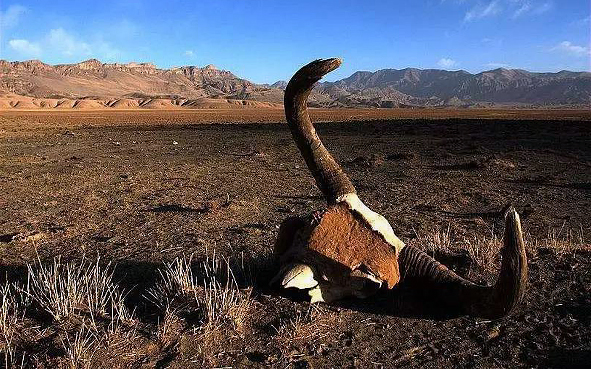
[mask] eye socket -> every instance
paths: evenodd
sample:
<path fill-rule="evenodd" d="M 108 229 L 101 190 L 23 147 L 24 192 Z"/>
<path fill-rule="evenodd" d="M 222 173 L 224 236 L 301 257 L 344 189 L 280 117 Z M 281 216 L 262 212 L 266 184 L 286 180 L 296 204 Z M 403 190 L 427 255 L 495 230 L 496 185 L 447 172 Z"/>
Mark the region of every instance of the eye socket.
<path fill-rule="evenodd" d="M 279 256 L 284 254 L 293 244 L 296 234 L 305 227 L 306 223 L 301 217 L 291 217 L 284 220 L 281 225 L 279 229 L 279 233 L 274 246 L 274 253 Z"/>

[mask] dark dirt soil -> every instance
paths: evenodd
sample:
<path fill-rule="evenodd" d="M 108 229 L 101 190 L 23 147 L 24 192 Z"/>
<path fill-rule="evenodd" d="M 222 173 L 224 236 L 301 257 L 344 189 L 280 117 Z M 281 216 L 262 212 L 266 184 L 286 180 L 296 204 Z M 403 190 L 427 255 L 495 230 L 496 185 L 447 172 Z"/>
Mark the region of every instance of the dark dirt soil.
<path fill-rule="evenodd" d="M 116 278 L 124 288 L 132 290 L 128 299 L 145 326 L 156 325 L 153 312 L 142 299 L 142 293 L 155 283 L 162 262 L 193 253 L 200 257 L 213 250 L 229 257 L 260 264 L 253 293 L 255 311 L 247 331 L 221 339 L 210 365 L 240 367 L 339 367 L 384 368 L 496 367 L 585 368 L 591 364 L 591 248 L 587 237 L 591 234 L 591 123 L 583 121 L 445 119 L 334 123 L 319 124 L 316 129 L 331 152 L 350 175 L 366 205 L 388 218 L 399 238 L 420 246 L 421 236 L 448 229 L 455 240 L 502 234 L 501 210 L 511 201 L 520 213 L 529 244 L 530 269 L 529 288 L 524 302 L 512 316 L 497 321 L 436 316 L 436 301 L 416 301 L 411 291 L 396 291 L 361 302 L 347 302 L 339 307 L 322 305 L 312 308 L 305 302 L 291 300 L 268 289 L 265 282 L 274 270 L 267 260 L 281 221 L 289 216 L 308 213 L 325 205 L 284 124 L 128 126 L 48 128 L 25 132 L 9 130 L 0 135 L 0 274 L 10 279 L 23 274 L 26 263 L 59 255 L 68 260 L 99 253 L 102 259 L 117 263 Z M 193 360 L 199 349 L 192 340 L 191 329 L 181 325 L 175 345 L 143 351 L 145 356 L 127 356 L 111 367 L 199 367 L 205 364 Z M 466 268 L 469 278 L 490 281 L 490 277 Z M 569 242 L 571 247 L 551 248 Z M 50 348 L 38 355 L 51 355 Z"/>

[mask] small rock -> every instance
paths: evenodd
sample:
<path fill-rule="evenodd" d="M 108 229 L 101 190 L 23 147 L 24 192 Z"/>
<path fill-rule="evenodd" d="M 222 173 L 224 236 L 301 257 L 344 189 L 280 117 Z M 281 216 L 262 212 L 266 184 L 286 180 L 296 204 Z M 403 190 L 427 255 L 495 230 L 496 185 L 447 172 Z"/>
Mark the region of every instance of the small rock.
<path fill-rule="evenodd" d="M 178 145 L 178 142 L 177 141 L 173 141 L 172 144 L 174 145 Z"/>
<path fill-rule="evenodd" d="M 37 232 L 39 233 L 34 233 L 30 235 L 26 236 L 21 239 L 24 242 L 35 242 L 40 240 L 46 237 L 46 234 L 41 232 Z"/>
<path fill-rule="evenodd" d="M 487 332 L 486 333 L 486 339 L 485 337 L 486 342 L 493 340 L 499 337 L 501 332 L 500 327 L 498 326 L 496 326 L 492 328 Z"/>

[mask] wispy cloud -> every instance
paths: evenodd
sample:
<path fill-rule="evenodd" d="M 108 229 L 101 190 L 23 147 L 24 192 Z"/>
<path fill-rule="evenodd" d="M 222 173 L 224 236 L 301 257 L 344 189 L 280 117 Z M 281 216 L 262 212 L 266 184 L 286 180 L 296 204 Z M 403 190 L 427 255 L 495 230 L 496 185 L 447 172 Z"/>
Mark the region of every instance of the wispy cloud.
<path fill-rule="evenodd" d="M 21 5 L 15 4 L 8 7 L 6 11 L 0 11 L 0 29 L 5 29 L 12 28 L 18 25 L 21 17 L 27 10 L 27 8 Z"/>
<path fill-rule="evenodd" d="M 193 50 L 186 50 L 184 53 L 185 56 L 191 58 L 195 56 L 193 55 L 195 55 Z"/>
<path fill-rule="evenodd" d="M 48 39 L 49 46 L 51 46 L 54 51 L 62 54 L 66 56 L 89 56 L 92 54 L 91 47 L 85 42 L 78 40 L 73 36 L 67 32 L 62 28 L 56 28 L 58 29 L 53 29 L 49 32 Z"/>
<path fill-rule="evenodd" d="M 51 29 L 40 41 L 32 41 L 24 39 L 13 39 L 8 42 L 10 47 L 24 57 L 35 57 L 46 56 L 45 53 L 50 51 L 52 57 L 71 59 L 74 58 L 83 58 L 96 57 L 105 60 L 115 60 L 120 54 L 119 50 L 112 47 L 110 43 L 98 38 L 92 42 L 88 42 L 80 39 L 62 28 Z"/>
<path fill-rule="evenodd" d="M 39 57 L 42 53 L 42 49 L 38 43 L 33 43 L 25 39 L 14 39 L 9 41 L 9 46 L 18 53 L 23 56 L 28 58 L 31 57 Z"/>
<path fill-rule="evenodd" d="M 591 50 L 587 47 L 576 45 L 568 41 L 563 41 L 554 47 L 550 49 L 550 51 L 561 52 L 561 53 L 577 57 L 581 57 L 591 55 Z"/>
<path fill-rule="evenodd" d="M 454 60 L 449 58 L 441 58 L 437 63 L 437 64 L 440 68 L 444 68 L 446 69 L 451 68 L 455 66 L 457 66 L 458 63 Z"/>
<path fill-rule="evenodd" d="M 553 3 L 550 1 L 538 2 L 530 0 L 510 0 L 513 6 L 511 18 L 515 19 L 527 15 L 536 15 L 544 13 L 548 11 L 553 7 Z"/>
<path fill-rule="evenodd" d="M 464 22 L 471 22 L 490 17 L 496 16 L 502 14 L 512 19 L 516 19 L 528 15 L 537 15 L 545 13 L 553 8 L 553 0 L 503 0 L 481 1 L 481 0 L 473 3 L 469 9 L 464 13 Z"/>
<path fill-rule="evenodd" d="M 464 22 L 469 22 L 477 20 L 483 18 L 496 15 L 502 11 L 502 7 L 499 0 L 494 0 L 487 3 L 480 3 L 476 5 L 466 12 L 464 18 Z"/>

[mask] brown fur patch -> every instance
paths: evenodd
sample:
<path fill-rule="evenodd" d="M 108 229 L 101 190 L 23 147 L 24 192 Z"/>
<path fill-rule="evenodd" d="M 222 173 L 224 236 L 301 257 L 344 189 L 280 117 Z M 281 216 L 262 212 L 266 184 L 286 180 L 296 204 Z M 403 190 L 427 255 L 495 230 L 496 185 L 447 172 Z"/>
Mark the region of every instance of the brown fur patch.
<path fill-rule="evenodd" d="M 328 207 L 318 226 L 313 229 L 309 237 L 308 248 L 352 270 L 360 264 L 366 265 L 377 277 L 386 282 L 388 288 L 392 288 L 400 280 L 396 250 L 390 245 L 378 234 L 370 229 L 363 220 L 351 212 L 344 203 Z M 327 276 L 338 278 L 339 276 Z"/>

